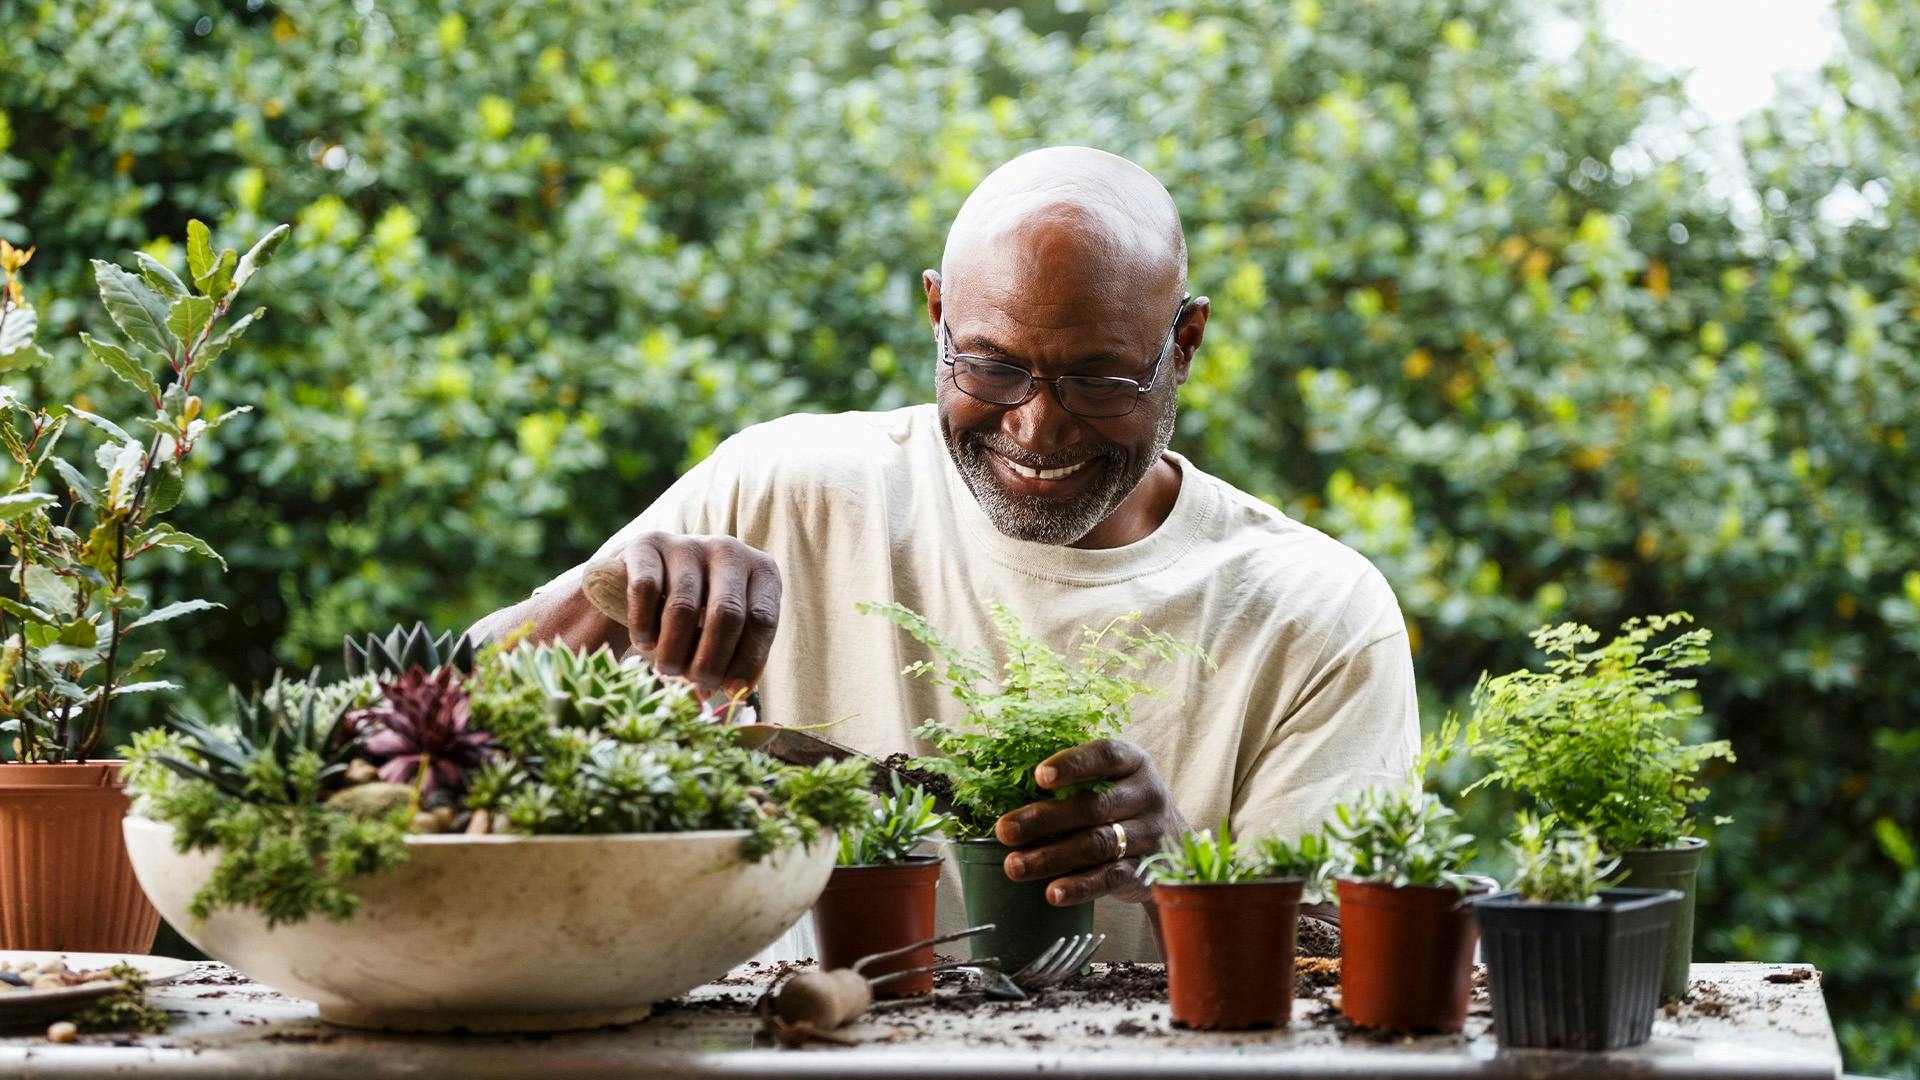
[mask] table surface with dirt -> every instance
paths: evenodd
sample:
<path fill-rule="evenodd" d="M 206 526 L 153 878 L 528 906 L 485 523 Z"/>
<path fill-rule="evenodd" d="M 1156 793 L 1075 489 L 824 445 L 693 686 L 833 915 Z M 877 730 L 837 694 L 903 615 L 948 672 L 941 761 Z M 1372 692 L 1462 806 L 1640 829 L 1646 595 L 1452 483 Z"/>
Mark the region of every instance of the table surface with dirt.
<path fill-rule="evenodd" d="M 1499 1050 L 1492 1035 L 1486 991 L 1479 978 L 1464 1033 L 1410 1037 L 1354 1030 L 1337 1011 L 1337 978 L 1304 967 L 1292 1024 L 1276 1030 L 1211 1034 L 1174 1027 L 1169 1018 L 1164 970 L 1153 964 L 1102 965 L 1027 1002 L 989 1002 L 958 978 L 944 978 L 929 998 L 878 1004 L 862 1021 L 839 1032 L 851 1045 L 817 1042 L 785 1048 L 768 1031 L 755 1008 L 764 991 L 786 971 L 751 965 L 660 1007 L 643 1023 L 586 1032 L 538 1036 L 392 1035 L 330 1027 L 317 1019 L 314 1005 L 273 992 L 219 964 L 205 963 L 177 982 L 149 989 L 150 1000 L 172 1013 L 173 1027 L 164 1035 L 85 1034 L 72 1044 L 52 1044 L 43 1032 L 0 1035 L 0 1076 L 303 1077 L 543 1078 L 626 1077 L 966 1076 L 1213 1077 L 1258 1075 L 1432 1077 L 1472 1075 L 1569 1078 L 1629 1074 L 1648 1077 L 1837 1077 L 1841 1060 L 1815 971 L 1801 964 L 1695 964 L 1688 1000 L 1664 1008 L 1648 1044 L 1605 1053 Z"/>

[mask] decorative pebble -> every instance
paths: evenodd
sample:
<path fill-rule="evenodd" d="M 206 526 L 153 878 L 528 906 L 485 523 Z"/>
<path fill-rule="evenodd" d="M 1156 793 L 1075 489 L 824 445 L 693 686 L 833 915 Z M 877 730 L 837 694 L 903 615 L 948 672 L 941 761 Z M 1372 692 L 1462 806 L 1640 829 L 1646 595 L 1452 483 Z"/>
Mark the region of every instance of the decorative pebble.
<path fill-rule="evenodd" d="M 349 765 L 344 777 L 345 781 L 348 785 L 358 785 L 373 782 L 377 777 L 377 767 L 371 762 L 365 759 L 356 758 Z"/>
<path fill-rule="evenodd" d="M 35 978 L 31 985 L 32 989 L 38 990 L 59 988 L 66 985 L 65 981 L 58 975 L 52 974 L 44 974 Z"/>
<path fill-rule="evenodd" d="M 28 981 L 10 970 L 0 970 L 0 985 L 8 985 L 16 987 L 24 987 L 28 985 Z"/>
<path fill-rule="evenodd" d="M 455 816 L 452 808 L 446 805 L 442 805 L 433 808 L 429 813 L 437 823 L 436 831 L 443 832 L 452 831 Z"/>
<path fill-rule="evenodd" d="M 465 828 L 466 833 L 472 835 L 483 835 L 491 831 L 491 818 L 490 811 L 483 808 L 472 812 Z"/>
<path fill-rule="evenodd" d="M 76 1025 L 68 1021 L 61 1021 L 53 1024 L 48 1028 L 47 1037 L 52 1043 L 72 1043 L 77 1040 L 78 1032 Z"/>

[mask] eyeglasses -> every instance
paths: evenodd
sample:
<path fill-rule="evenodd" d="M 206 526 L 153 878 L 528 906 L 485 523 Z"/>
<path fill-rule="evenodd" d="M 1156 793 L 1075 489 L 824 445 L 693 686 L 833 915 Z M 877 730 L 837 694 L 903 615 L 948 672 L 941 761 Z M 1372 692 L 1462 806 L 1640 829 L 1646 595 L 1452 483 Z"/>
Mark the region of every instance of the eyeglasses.
<path fill-rule="evenodd" d="M 1072 375 L 1053 377 L 1037 376 L 1025 368 L 983 356 L 951 352 L 951 334 L 943 318 L 941 322 L 941 362 L 950 368 L 955 387 L 976 400 L 999 406 L 1021 406 L 1033 397 L 1041 383 L 1050 383 L 1057 401 L 1065 411 L 1088 418 L 1113 418 L 1131 414 L 1142 397 L 1153 389 L 1159 368 L 1173 342 L 1173 336 L 1192 298 L 1184 295 L 1161 346 L 1150 365 L 1144 382 L 1125 377 Z"/>

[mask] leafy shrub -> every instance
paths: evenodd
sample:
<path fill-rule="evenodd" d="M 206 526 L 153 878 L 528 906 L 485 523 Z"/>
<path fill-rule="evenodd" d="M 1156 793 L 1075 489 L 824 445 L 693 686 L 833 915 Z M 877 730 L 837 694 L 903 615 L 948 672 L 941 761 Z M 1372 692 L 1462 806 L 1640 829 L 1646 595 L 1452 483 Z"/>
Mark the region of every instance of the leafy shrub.
<path fill-rule="evenodd" d="M 1655 643 L 1656 636 L 1692 617 L 1678 614 L 1629 619 L 1615 638 L 1597 649 L 1598 632 L 1571 623 L 1537 629 L 1532 640 L 1549 658 L 1546 672 L 1523 670 L 1496 677 L 1483 675 L 1472 696 L 1474 711 L 1467 736 L 1474 752 L 1492 762 L 1492 770 L 1468 789 L 1503 783 L 1526 795 L 1559 820 L 1590 831 L 1611 852 L 1674 846 L 1690 830 L 1689 807 L 1708 795 L 1696 776 L 1711 759 L 1734 760 L 1726 740 L 1687 746 L 1676 735 L 1703 711 L 1691 693 L 1698 682 L 1674 673 L 1706 664 L 1711 633 L 1702 627 Z"/>
<path fill-rule="evenodd" d="M 11 490 L 0 498 L 10 581 L 18 586 L 18 599 L 0 597 L 0 732 L 10 732 L 20 761 L 84 761 L 95 754 L 113 702 L 123 695 L 178 688 L 170 681 L 133 678 L 165 657 L 165 650 L 122 651 L 123 642 L 139 629 L 217 606 L 203 599 L 183 599 L 138 615 L 149 599 L 133 589 L 128 568 L 144 553 L 167 548 L 226 564 L 207 542 L 158 519 L 178 504 L 185 490 L 184 465 L 193 448 L 247 407 L 207 416 L 194 382 L 265 312 L 262 308 L 222 325 L 240 290 L 270 258 L 289 231 L 285 224 L 272 230 L 242 256 L 230 248 L 214 255 L 206 226 L 196 219 L 188 224 L 188 283 L 161 260 L 140 252 L 140 276 L 103 260 L 92 263 L 99 296 L 126 343 L 79 335 L 103 369 L 142 392 L 152 413 L 136 419 L 141 439 L 79 404 L 28 406 L 11 385 L 0 385 L 0 438 L 17 469 Z M 38 316 L 19 279 L 34 254 L 0 239 L 0 372 L 25 374 L 51 359 L 36 339 Z M 57 453 L 68 424 L 75 419 L 108 437 L 93 457 L 102 476 L 96 481 Z M 56 492 L 35 490 L 46 473 Z M 156 378 L 157 363 L 169 370 Z"/>

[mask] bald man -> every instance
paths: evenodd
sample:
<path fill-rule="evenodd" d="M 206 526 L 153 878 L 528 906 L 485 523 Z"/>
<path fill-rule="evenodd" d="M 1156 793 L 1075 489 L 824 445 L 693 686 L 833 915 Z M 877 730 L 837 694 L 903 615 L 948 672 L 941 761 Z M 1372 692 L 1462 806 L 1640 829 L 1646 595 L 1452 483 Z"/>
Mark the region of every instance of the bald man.
<path fill-rule="evenodd" d="M 1210 301 L 1186 295 L 1186 246 L 1173 199 L 1150 174 L 1122 158 L 1087 148 L 1053 148 L 1025 154 L 992 173 L 966 201 L 949 234 L 940 271 L 923 272 L 938 401 L 886 414 L 794 415 L 750 428 L 729 439 L 599 549 L 626 562 L 630 587 L 625 624 L 601 616 L 581 592 L 578 566 L 475 628 L 496 633 L 532 621 L 536 639 L 650 652 L 657 667 L 709 690 L 758 684 L 768 718 L 793 725 L 840 719 L 835 738 L 876 756 L 927 751 L 910 733 L 926 717 L 960 723 L 959 705 L 928 682 L 899 674 L 919 653 L 885 621 L 856 614 L 857 601 L 898 601 L 918 610 L 962 648 L 994 641 L 987 602 L 1003 603 L 1038 637 L 1069 649 L 1085 627 L 1137 610 L 1144 624 L 1200 646 L 1219 666 L 1170 662 L 1146 673 L 1165 692 L 1137 703 L 1127 736 L 1067 750 L 1040 764 L 1036 780 L 1047 789 L 1107 779 L 1111 792 L 1032 804 L 999 819 L 996 837 L 1019 848 L 1004 865 L 1015 880 L 1048 881 L 1048 900 L 1061 906 L 1093 901 L 1109 959 L 1156 960 L 1135 867 L 1190 822 L 1296 835 L 1321 823 L 1339 798 L 1407 776 L 1419 731 L 1408 640 L 1393 594 L 1360 555 L 1212 476 L 1170 449 L 1178 398 L 1208 325 Z M 950 859 L 939 900 L 943 927 L 956 926 L 962 910 Z"/>

